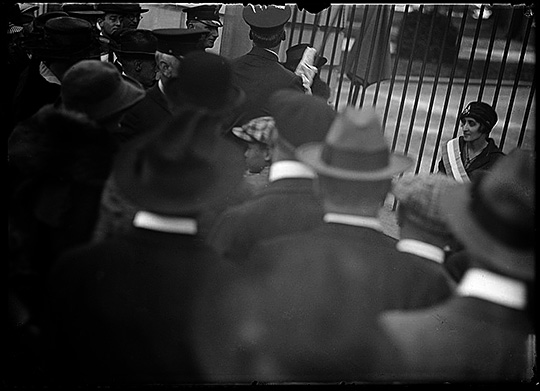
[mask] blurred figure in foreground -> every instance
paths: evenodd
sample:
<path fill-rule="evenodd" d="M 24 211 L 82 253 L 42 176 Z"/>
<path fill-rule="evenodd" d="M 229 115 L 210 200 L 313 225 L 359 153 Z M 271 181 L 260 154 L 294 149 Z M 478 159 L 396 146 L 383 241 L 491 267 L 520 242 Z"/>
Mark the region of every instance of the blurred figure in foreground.
<path fill-rule="evenodd" d="M 201 110 L 184 109 L 162 129 L 135 141 L 121 151 L 116 164 L 119 188 L 132 199 L 138 209 L 131 226 L 125 233 L 67 252 L 56 264 L 50 279 L 50 309 L 53 349 L 51 360 L 56 381 L 77 384 L 131 385 L 196 383 L 205 381 L 193 352 L 194 299 L 208 280 L 217 285 L 231 281 L 232 266 L 224 262 L 206 245 L 200 234 L 198 216 L 218 202 L 238 185 L 243 175 L 242 156 L 239 150 L 220 136 L 220 120 Z"/>
<path fill-rule="evenodd" d="M 396 246 L 403 255 L 405 261 L 415 263 L 425 271 L 425 278 L 416 282 L 421 285 L 422 281 L 439 282 L 437 287 L 432 286 L 432 291 L 429 296 L 432 300 L 429 305 L 442 301 L 451 295 L 455 286 L 455 282 L 444 266 L 445 258 L 445 249 L 453 240 L 453 236 L 442 213 L 440 205 L 440 199 L 447 189 L 455 183 L 453 179 L 447 176 L 439 174 L 408 174 L 394 181 L 392 192 L 398 201 L 397 218 L 397 223 L 399 227 L 399 240 Z"/>
<path fill-rule="evenodd" d="M 536 310 L 533 291 L 535 275 L 535 152 L 516 149 L 497 163 L 492 170 L 473 184 L 458 184 L 442 196 L 441 205 L 453 232 L 464 244 L 471 263 L 452 297 L 439 305 L 418 311 L 386 313 L 381 316 L 381 323 L 399 347 L 407 365 L 397 377 L 406 381 L 421 382 L 527 382 L 533 379 L 532 364 L 536 353 L 534 341 Z"/>

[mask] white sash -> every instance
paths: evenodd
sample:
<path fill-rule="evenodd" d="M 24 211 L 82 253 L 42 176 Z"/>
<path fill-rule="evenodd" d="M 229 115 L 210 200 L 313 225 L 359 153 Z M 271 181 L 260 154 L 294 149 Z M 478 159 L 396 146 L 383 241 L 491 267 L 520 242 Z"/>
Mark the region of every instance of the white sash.
<path fill-rule="evenodd" d="M 465 168 L 461 159 L 459 147 L 459 138 L 455 138 L 448 141 L 444 150 L 443 148 L 443 163 L 447 173 L 451 173 L 455 180 L 461 183 L 471 182 L 466 172 Z"/>

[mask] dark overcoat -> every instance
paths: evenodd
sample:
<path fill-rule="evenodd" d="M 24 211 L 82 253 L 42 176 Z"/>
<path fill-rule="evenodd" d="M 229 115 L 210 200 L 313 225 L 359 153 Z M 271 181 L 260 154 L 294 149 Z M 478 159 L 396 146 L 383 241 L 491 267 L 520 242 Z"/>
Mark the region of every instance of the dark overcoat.
<path fill-rule="evenodd" d="M 382 314 L 380 321 L 399 349 L 405 363 L 404 372 L 396 376 L 402 379 L 414 382 L 467 382 L 528 381 L 525 372 L 527 365 L 527 336 L 533 329 L 525 311 L 517 310 L 474 297 L 455 296 L 445 302 L 433 307 L 410 312 L 394 311 Z"/>
<path fill-rule="evenodd" d="M 279 275 L 293 282 L 295 273 L 312 268 L 327 268 L 347 275 L 363 288 L 364 299 L 363 304 L 371 313 L 378 313 L 384 310 L 395 309 L 411 309 L 430 306 L 438 299 L 432 295 L 438 289 L 439 281 L 426 278 L 426 268 L 421 265 L 406 261 L 404 255 L 396 249 L 396 239 L 370 228 L 333 223 L 324 223 L 311 230 L 274 238 L 261 242 L 254 247 L 248 260 L 250 268 L 257 272 L 265 273 L 270 269 L 275 274 L 275 269 L 279 269 Z"/>
<path fill-rule="evenodd" d="M 239 111 L 243 114 L 235 121 L 235 125 L 241 126 L 254 118 L 270 115 L 266 105 L 268 98 L 275 92 L 282 89 L 291 89 L 304 92 L 301 78 L 290 71 L 280 64 L 277 56 L 269 51 L 259 47 L 254 47 L 250 52 L 231 61 L 236 85 L 243 89 L 246 95 L 246 99 L 244 104 Z"/>
<path fill-rule="evenodd" d="M 313 189 L 313 180 L 306 178 L 284 178 L 272 182 L 252 199 L 228 209 L 220 215 L 210 231 L 208 241 L 217 251 L 228 259 L 240 264 L 245 262 L 251 248 L 260 240 L 302 230 L 310 229 L 322 222 L 323 210 L 320 202 L 315 195 Z"/>
<path fill-rule="evenodd" d="M 42 77 L 39 71 L 40 61 L 36 60 L 31 60 L 27 68 L 20 73 L 19 80 L 13 98 L 13 111 L 9 114 L 12 118 L 9 131 L 19 122 L 29 118 L 45 105 L 53 103 L 59 98 L 61 90 L 61 85 L 49 82 Z"/>
<path fill-rule="evenodd" d="M 202 378 L 193 352 L 192 323 L 195 298 L 207 279 L 212 282 L 211 286 L 219 286 L 221 279 L 230 279 L 229 272 L 233 266 L 222 262 L 215 252 L 205 245 L 199 236 L 179 233 L 168 233 L 133 227 L 130 231 L 120 236 L 70 251 L 58 261 L 51 275 L 48 313 L 50 321 L 47 331 L 47 339 L 53 348 L 49 352 L 52 373 L 56 374 L 58 381 L 66 381 L 70 384 L 174 384 L 199 382 Z"/>
<path fill-rule="evenodd" d="M 159 88 L 158 83 L 147 90 L 144 98 L 136 104 L 127 110 L 121 122 L 121 128 L 114 134 L 120 143 L 124 143 L 142 134 L 145 134 L 157 128 L 162 124 L 173 118 L 173 113 L 165 96 Z"/>

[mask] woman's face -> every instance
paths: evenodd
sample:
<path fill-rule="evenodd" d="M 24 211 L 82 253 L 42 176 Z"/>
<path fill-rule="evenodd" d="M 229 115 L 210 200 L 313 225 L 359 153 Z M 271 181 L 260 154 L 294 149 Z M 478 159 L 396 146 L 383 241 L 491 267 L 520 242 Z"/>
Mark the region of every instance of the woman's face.
<path fill-rule="evenodd" d="M 485 134 L 480 132 L 481 124 L 473 118 L 469 117 L 463 117 L 460 122 L 460 126 L 463 133 L 464 141 L 467 142 L 471 142 L 476 140 L 485 135 Z"/>

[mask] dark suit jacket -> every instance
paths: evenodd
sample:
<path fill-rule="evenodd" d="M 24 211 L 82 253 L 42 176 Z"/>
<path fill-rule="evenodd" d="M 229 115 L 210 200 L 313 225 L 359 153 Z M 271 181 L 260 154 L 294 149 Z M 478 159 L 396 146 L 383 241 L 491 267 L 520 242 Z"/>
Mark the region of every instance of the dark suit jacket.
<path fill-rule="evenodd" d="M 434 304 L 432 293 L 438 289 L 439 282 L 426 278 L 426 269 L 420 265 L 405 260 L 404 254 L 397 251 L 395 239 L 373 229 L 334 223 L 324 223 L 312 230 L 266 240 L 261 242 L 252 249 L 248 262 L 255 273 L 278 273 L 293 285 L 296 273 L 303 273 L 311 269 L 327 269 L 339 275 L 347 275 L 349 279 L 362 288 L 358 294 L 365 298 L 363 302 L 367 311 L 376 313 L 390 309 L 409 309 L 425 307 Z"/>
<path fill-rule="evenodd" d="M 125 383 L 155 383 L 162 384 L 201 381 L 198 365 L 192 353 L 192 324 L 195 299 L 207 278 L 217 287 L 221 277 L 228 279 L 231 265 L 222 263 L 216 253 L 204 244 L 200 237 L 134 228 L 124 236 L 79 248 L 64 255 L 55 266 L 50 279 L 49 317 L 51 326 L 48 340 L 54 341 L 50 362 L 52 370 L 56 369 L 59 380 L 78 385 L 81 381 L 104 384 Z"/>
<path fill-rule="evenodd" d="M 316 197 L 313 190 L 313 180 L 304 178 L 284 178 L 269 183 L 267 187 L 252 199 L 226 210 L 218 219 L 212 228 L 208 241 L 220 254 L 233 261 L 241 264 L 245 262 L 250 250 L 254 244 L 261 240 L 283 234 L 310 229 L 322 222 L 323 211 L 320 202 Z"/>
<path fill-rule="evenodd" d="M 301 78 L 281 65 L 278 61 L 278 57 L 267 50 L 258 47 L 254 47 L 251 51 L 245 55 L 232 60 L 232 66 L 237 86 L 241 87 L 246 94 L 246 100 L 240 111 L 243 114 L 236 120 L 235 124 L 240 126 L 252 119 L 257 117 L 270 115 L 265 105 L 272 93 L 282 89 L 288 88 L 302 92 L 305 92 L 302 83 Z"/>
<path fill-rule="evenodd" d="M 505 307 L 479 298 L 455 296 L 442 304 L 429 308 L 411 312 L 393 311 L 381 315 L 380 322 L 397 345 L 406 364 L 405 373 L 397 373 L 395 377 L 410 381 L 456 381 L 471 382 L 516 381 L 531 380 L 525 378 L 526 360 L 526 346 L 527 334 L 533 332 L 525 312 Z"/>
<path fill-rule="evenodd" d="M 173 117 L 172 112 L 166 99 L 156 83 L 155 85 L 146 91 L 146 95 L 143 99 L 128 110 L 121 122 L 121 128 L 115 135 L 120 143 L 122 143 L 142 134 L 145 134 L 155 129 Z"/>
<path fill-rule="evenodd" d="M 39 69 L 40 61 L 35 60 L 31 60 L 30 64 L 20 75 L 18 84 L 13 97 L 13 112 L 9 113 L 12 117 L 11 127 L 15 126 L 19 122 L 29 118 L 45 105 L 53 103 L 60 97 L 61 85 L 46 81 L 40 74 Z"/>

